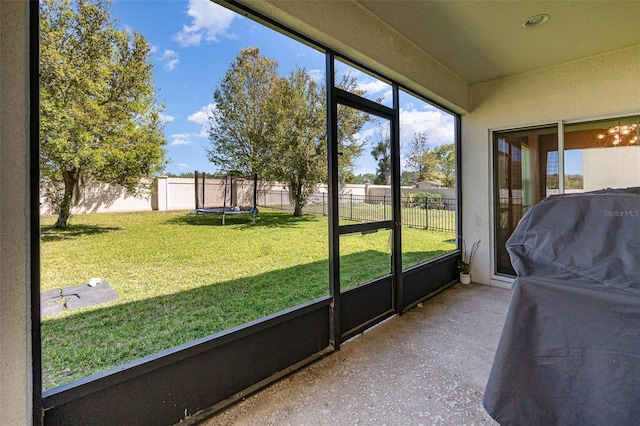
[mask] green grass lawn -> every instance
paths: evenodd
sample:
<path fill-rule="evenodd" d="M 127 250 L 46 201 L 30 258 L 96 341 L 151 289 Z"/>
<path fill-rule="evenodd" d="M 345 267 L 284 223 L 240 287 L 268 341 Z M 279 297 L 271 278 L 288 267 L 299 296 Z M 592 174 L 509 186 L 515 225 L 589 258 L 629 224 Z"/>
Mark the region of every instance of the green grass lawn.
<path fill-rule="evenodd" d="M 226 226 L 221 226 L 219 215 L 196 219 L 188 217 L 187 212 L 152 212 L 74 215 L 67 230 L 57 230 L 52 227 L 55 217 L 42 217 L 41 288 L 45 290 L 84 284 L 92 277 L 99 277 L 110 284 L 120 297 L 114 302 L 48 316 L 42 322 L 43 387 L 48 389 L 127 362 L 239 325 L 328 294 L 327 218 L 313 216 L 293 217 L 290 213 L 262 210 L 254 225 L 245 216 L 227 216 Z M 374 234 L 341 236 L 341 269 L 343 289 L 389 273 L 389 232 L 379 232 Z M 403 265 L 409 266 L 454 249 L 453 234 L 403 229 Z"/>

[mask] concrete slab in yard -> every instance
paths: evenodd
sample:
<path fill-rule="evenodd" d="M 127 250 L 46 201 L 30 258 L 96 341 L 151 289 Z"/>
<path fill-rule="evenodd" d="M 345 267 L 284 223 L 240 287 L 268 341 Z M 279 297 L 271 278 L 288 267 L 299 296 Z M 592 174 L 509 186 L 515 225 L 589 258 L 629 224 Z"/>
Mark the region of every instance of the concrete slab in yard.
<path fill-rule="evenodd" d="M 102 282 L 94 286 L 90 286 L 87 284 L 45 291 L 41 292 L 41 317 L 61 312 L 65 310 L 73 310 L 99 304 L 110 302 L 117 299 L 118 295 L 107 282 Z"/>
<path fill-rule="evenodd" d="M 60 289 L 54 289 L 41 292 L 41 298 L 40 296 L 41 306 L 41 315 L 42 317 L 50 315 L 64 311 L 63 301 L 61 298 L 61 293 Z"/>

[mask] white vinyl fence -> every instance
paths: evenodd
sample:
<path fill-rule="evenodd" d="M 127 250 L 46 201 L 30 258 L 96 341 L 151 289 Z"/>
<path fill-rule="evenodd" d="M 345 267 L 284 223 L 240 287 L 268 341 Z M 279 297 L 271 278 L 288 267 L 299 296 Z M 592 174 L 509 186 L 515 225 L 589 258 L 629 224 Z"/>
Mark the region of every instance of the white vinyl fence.
<path fill-rule="evenodd" d="M 121 188 L 97 182 L 85 184 L 80 190 L 70 213 L 74 214 L 109 212 L 156 211 L 191 210 L 196 208 L 196 187 L 194 178 L 179 178 L 160 176 L 149 183 L 147 188 L 140 196 L 130 196 Z M 258 181 L 258 206 L 265 206 L 283 209 L 289 204 L 288 192 L 284 184 L 276 182 Z M 391 189 L 387 186 L 360 184 L 347 184 L 340 187 L 340 197 L 355 197 L 364 199 L 386 197 L 391 201 Z M 207 205 L 220 201 L 221 206 L 224 191 L 225 179 L 206 178 Z M 236 199 L 244 204 L 252 203 L 253 181 L 238 179 L 234 180 Z M 455 190 L 446 188 L 428 190 L 415 188 L 402 187 L 403 198 L 413 192 L 429 192 L 441 194 L 445 199 L 455 199 Z M 313 205 L 318 204 L 318 208 L 326 208 L 327 190 L 326 185 L 319 185 L 316 195 L 312 196 L 307 210 L 313 210 Z M 50 200 L 43 196 L 40 203 L 40 213 L 44 215 L 55 214 L 55 210 Z M 447 205 L 446 209 L 456 208 L 452 205 Z"/>
<path fill-rule="evenodd" d="M 191 210 L 195 208 L 194 187 L 194 178 L 176 178 L 161 176 L 148 183 L 148 187 L 138 196 L 127 195 L 126 191 L 122 188 L 98 182 L 91 182 L 82 186 L 71 210 L 71 214 L 78 214 L 104 212 L 121 212 L 163 210 Z M 40 214 L 55 214 L 55 209 L 51 202 L 46 197 L 42 196 L 40 202 Z"/>

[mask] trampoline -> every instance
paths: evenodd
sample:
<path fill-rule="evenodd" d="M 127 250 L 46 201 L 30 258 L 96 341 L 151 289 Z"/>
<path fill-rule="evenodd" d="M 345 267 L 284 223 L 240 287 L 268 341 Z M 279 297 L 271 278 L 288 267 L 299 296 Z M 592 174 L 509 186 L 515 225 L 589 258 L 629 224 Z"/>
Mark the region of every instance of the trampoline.
<path fill-rule="evenodd" d="M 255 223 L 255 218 L 258 212 L 257 205 L 257 173 L 250 178 L 235 178 L 231 176 L 226 176 L 223 178 L 207 178 L 205 173 L 200 173 L 195 170 L 195 202 L 196 208 L 189 214 L 196 217 L 209 215 L 210 214 L 222 216 L 222 225 L 225 225 L 225 220 L 227 215 L 251 215 L 251 223 Z"/>

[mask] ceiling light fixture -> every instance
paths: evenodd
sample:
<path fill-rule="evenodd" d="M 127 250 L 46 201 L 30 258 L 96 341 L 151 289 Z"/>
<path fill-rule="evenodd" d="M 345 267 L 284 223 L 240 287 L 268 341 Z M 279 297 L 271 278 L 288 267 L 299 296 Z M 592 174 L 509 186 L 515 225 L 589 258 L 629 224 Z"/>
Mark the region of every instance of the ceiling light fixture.
<path fill-rule="evenodd" d="M 550 19 L 550 15 L 546 14 L 539 14 L 531 17 L 526 20 L 521 24 L 525 28 L 531 28 L 539 26 L 543 24 L 549 20 Z"/>

